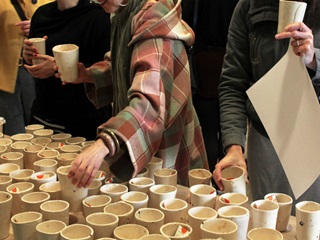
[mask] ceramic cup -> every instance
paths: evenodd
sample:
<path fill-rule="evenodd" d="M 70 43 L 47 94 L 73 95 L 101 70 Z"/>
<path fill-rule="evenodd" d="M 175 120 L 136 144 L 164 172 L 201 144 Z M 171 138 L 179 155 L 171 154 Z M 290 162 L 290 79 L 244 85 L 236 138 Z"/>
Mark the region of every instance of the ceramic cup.
<path fill-rule="evenodd" d="M 0 191 L 6 191 L 6 188 L 10 185 L 11 185 L 13 180 L 10 176 L 6 175 L 0 175 Z"/>
<path fill-rule="evenodd" d="M 221 238 L 227 240 L 239 240 L 237 237 L 237 233 L 238 227 L 236 223 L 228 219 L 220 218 L 214 218 L 216 219 L 212 219 L 204 221 L 200 226 L 201 230 L 201 234 L 202 238 L 214 238 L 212 239 Z"/>
<path fill-rule="evenodd" d="M 274 229 L 266 228 L 255 228 L 251 230 L 250 230 L 247 235 L 247 239 L 250 240 L 283 240 L 283 235 L 278 231 Z"/>
<path fill-rule="evenodd" d="M 9 176 L 13 178 L 12 179 L 13 183 L 20 182 L 25 182 L 30 181 L 32 173 L 33 175 L 35 171 L 30 169 L 18 169 L 20 170 L 16 170 L 9 173 Z"/>
<path fill-rule="evenodd" d="M 97 179 L 93 179 L 93 180 L 89 186 L 88 187 L 88 196 L 96 195 L 100 194 L 100 189 L 102 185 L 102 182 L 101 181 Z"/>
<path fill-rule="evenodd" d="M 13 216 L 14 215 L 20 213 L 24 211 L 21 198 L 26 194 L 34 191 L 34 184 L 30 182 L 17 182 L 19 183 L 14 183 L 8 186 L 6 190 L 8 192 L 11 194 L 12 194 L 12 208 L 11 212 Z"/>
<path fill-rule="evenodd" d="M 30 192 L 32 193 L 28 193 L 21 198 L 22 203 L 25 210 L 26 211 L 31 211 L 40 212 L 40 205 L 44 202 L 48 201 L 50 199 L 50 195 L 48 193 L 42 192 Z"/>
<path fill-rule="evenodd" d="M 61 154 L 61 147 L 62 147 L 67 144 L 63 143 L 65 142 L 53 141 L 52 140 L 50 137 L 51 141 L 52 142 L 48 142 L 50 143 L 45 144 L 45 148 L 48 149 L 53 149 L 59 151 Z"/>
<path fill-rule="evenodd" d="M 26 126 L 25 127 L 26 134 L 27 133 L 34 134 L 32 133 L 36 130 L 44 129 L 44 125 L 40 124 L 30 124 Z"/>
<path fill-rule="evenodd" d="M 85 240 L 93 240 L 94 232 L 94 231 L 90 226 L 83 224 L 71 224 L 73 225 L 66 226 L 60 233 L 60 240 L 80 240 L 78 239 Z"/>
<path fill-rule="evenodd" d="M 4 146 L 7 147 L 7 150 L 5 151 L 9 152 L 13 149 L 11 149 L 11 145 L 13 142 L 13 140 L 9 138 L 0 138 L 0 146 Z"/>
<path fill-rule="evenodd" d="M 19 134 L 15 134 L 11 136 L 12 141 L 14 142 L 19 141 L 30 141 L 35 137 L 31 134 L 27 133 L 17 133 Z"/>
<path fill-rule="evenodd" d="M 63 222 L 67 225 L 69 225 L 69 203 L 65 201 L 61 200 L 48 200 L 40 205 L 40 210 L 42 214 L 43 218 L 43 221 L 54 220 L 62 221 Z"/>
<path fill-rule="evenodd" d="M 55 141 L 59 142 L 63 142 L 64 142 L 64 144 L 67 139 L 72 137 L 72 135 L 68 133 L 55 133 L 57 134 L 53 134 L 51 137 L 52 140 Z"/>
<path fill-rule="evenodd" d="M 154 176 L 155 184 L 166 184 L 170 185 L 177 186 L 177 170 L 173 169 L 166 168 L 162 168 L 154 171 Z"/>
<path fill-rule="evenodd" d="M 228 219 L 236 223 L 238 227 L 238 229 L 236 235 L 236 239 L 239 240 L 246 240 L 247 232 L 248 230 L 250 213 L 248 209 L 244 207 L 240 206 L 225 206 L 218 209 L 218 217 Z"/>
<path fill-rule="evenodd" d="M 107 206 L 110 202 L 111 204 L 111 198 L 107 195 L 93 195 L 87 197 L 82 201 L 83 209 L 82 214 L 83 212 L 84 217 L 86 217 L 91 214 L 94 213 L 99 212 L 103 212 L 105 206 Z"/>
<path fill-rule="evenodd" d="M 172 222 L 170 223 L 164 224 L 160 229 L 161 234 L 165 236 L 170 238 L 172 240 L 181 239 L 185 240 L 189 240 L 193 230 L 191 226 L 187 224 L 183 223 Z"/>
<path fill-rule="evenodd" d="M 132 223 L 134 218 L 134 210 L 133 206 L 127 203 L 122 201 L 118 201 L 118 202 L 111 203 L 106 205 L 103 210 L 103 212 L 107 213 L 111 213 L 116 215 L 119 219 L 119 226 Z"/>
<path fill-rule="evenodd" d="M 36 137 L 32 139 L 31 142 L 33 145 L 37 145 L 46 146 L 47 144 L 52 142 L 52 139 L 48 137 Z"/>
<path fill-rule="evenodd" d="M 44 149 L 37 153 L 38 158 L 41 159 L 57 159 L 57 158 L 60 154 L 60 152 L 56 150 L 52 149 Z"/>
<path fill-rule="evenodd" d="M 2 154 L 1 153 L 0 159 L 1 157 L 1 164 L 6 163 L 13 163 L 18 165 L 20 169 L 22 169 L 24 168 L 23 153 L 19 152 L 7 152 Z"/>
<path fill-rule="evenodd" d="M 190 202 L 192 207 L 199 206 L 205 206 L 215 208 L 216 198 L 217 192 L 216 194 L 216 189 L 212 186 L 205 184 L 197 184 L 190 187 Z"/>
<path fill-rule="evenodd" d="M 197 169 L 193 169 L 188 172 L 189 187 L 192 187 L 193 185 L 200 184 L 205 184 L 210 185 L 211 183 L 212 173 L 209 171 L 205 169 L 200 169 L 201 168 Z"/>
<path fill-rule="evenodd" d="M 113 236 L 113 232 L 115 229 L 119 224 L 119 219 L 116 215 L 109 213 L 100 212 L 96 212 L 91 214 L 86 217 L 85 222 L 86 220 L 86 225 L 90 226 L 94 231 L 94 239 L 96 239 L 104 237 L 111 237 Z"/>
<path fill-rule="evenodd" d="M 218 214 L 213 208 L 201 206 L 197 206 L 199 207 L 193 207 L 188 210 L 188 216 L 187 223 L 192 227 L 193 231 L 191 234 L 191 239 L 194 240 L 198 240 L 201 235 L 201 230 L 200 226 L 202 222 L 209 219 L 213 219 L 217 218 Z"/>
<path fill-rule="evenodd" d="M 118 183 L 109 183 L 100 187 L 100 194 L 104 194 L 110 196 L 112 200 L 112 202 L 116 202 L 120 200 L 121 200 L 121 195 L 127 192 L 128 192 L 128 187 L 122 184 Z"/>
<path fill-rule="evenodd" d="M 68 144 L 64 145 L 60 148 L 61 153 L 74 153 L 78 154 L 82 151 L 82 147 L 78 145 L 66 145 Z"/>
<path fill-rule="evenodd" d="M 297 240 L 310 240 L 319 239 L 320 233 L 320 203 L 315 202 L 311 201 L 300 201 L 302 202 L 298 202 L 295 206 L 296 210 L 296 236 Z"/>
<path fill-rule="evenodd" d="M 139 239 L 142 240 L 170 240 L 170 238 L 159 234 L 150 234 L 141 238 Z"/>
<path fill-rule="evenodd" d="M 149 231 L 144 227 L 140 225 L 134 224 L 127 224 L 123 225 L 120 225 L 116 228 L 115 229 L 113 233 L 117 240 L 126 240 L 130 239 L 135 240 L 139 240 L 141 237 L 146 236 L 149 234 Z"/>
<path fill-rule="evenodd" d="M 42 159 L 41 159 L 34 162 L 33 164 L 36 172 L 41 172 L 48 171 L 56 173 L 57 167 L 58 162 L 54 159 L 46 158 Z"/>
<path fill-rule="evenodd" d="M 34 136 L 37 137 L 47 137 L 51 138 L 52 134 L 53 136 L 54 131 L 51 129 L 38 129 L 40 130 L 35 130 L 33 133 Z"/>
<path fill-rule="evenodd" d="M 219 209 L 220 207 L 233 205 L 236 206 L 242 206 L 247 207 L 248 205 L 248 198 L 246 195 L 239 193 L 225 193 L 219 196 L 216 204 L 216 209 Z"/>
<path fill-rule="evenodd" d="M 7 152 L 7 147 L 5 146 L 0 145 L 0 155 L 6 152 Z M 1 137 L 0 139 L 1 141 Z"/>
<path fill-rule="evenodd" d="M 11 148 L 13 152 L 19 152 L 24 153 L 24 148 L 28 146 L 32 145 L 32 143 L 28 141 L 15 141 L 17 142 L 13 142 L 11 145 Z"/>
<path fill-rule="evenodd" d="M 45 149 L 45 147 L 41 145 L 30 145 L 32 146 L 27 146 L 24 150 L 24 160 L 25 168 L 35 170 L 35 168 L 33 164 L 35 161 L 39 160 L 39 156 L 38 158 L 37 153 L 44 149 Z"/>
<path fill-rule="evenodd" d="M 14 215 L 11 217 L 11 221 L 14 237 L 15 240 L 38 239 L 37 238 L 37 234 L 36 227 L 41 221 L 42 223 L 42 214 L 38 212 L 23 212 Z"/>
<path fill-rule="evenodd" d="M 265 195 L 264 199 L 275 202 L 279 205 L 279 209 L 277 217 L 276 230 L 281 231 L 279 232 L 285 231 L 287 230 L 291 213 L 293 199 L 288 195 L 283 193 L 270 193 L 266 195 Z"/>
<path fill-rule="evenodd" d="M 163 200 L 176 198 L 177 191 L 177 187 L 169 185 L 163 184 L 158 184 L 160 185 L 155 185 L 150 187 L 149 198 L 149 207 L 156 208 L 160 209 L 160 204 Z"/>
<path fill-rule="evenodd" d="M 36 227 L 37 234 L 38 238 L 36 239 L 41 240 L 60 240 L 60 232 L 67 226 L 64 222 L 56 220 L 49 220 L 39 223 Z"/>
<path fill-rule="evenodd" d="M 65 140 L 66 144 L 73 145 L 77 145 L 82 146 L 82 142 L 83 144 L 86 140 L 86 138 L 82 137 L 72 137 Z"/>
<path fill-rule="evenodd" d="M 132 191 L 138 191 L 143 192 L 148 194 L 151 186 L 155 185 L 155 184 L 154 180 L 148 177 L 138 177 L 134 178 L 133 177 L 130 181 L 129 179 L 129 190 Z"/>
<path fill-rule="evenodd" d="M 50 195 L 50 199 L 53 200 L 57 200 L 61 199 L 61 186 L 59 181 L 51 181 L 53 182 L 48 182 L 44 183 L 39 186 L 39 191 L 48 193 Z"/>
<path fill-rule="evenodd" d="M 0 175 L 4 175 L 9 176 L 10 173 L 12 172 L 20 169 L 19 165 L 18 165 L 14 163 L 1 163 L 0 166 Z"/>
<path fill-rule="evenodd" d="M 164 213 L 161 211 L 157 209 L 153 208 L 142 208 L 138 210 L 137 210 L 135 214 L 135 222 L 138 224 L 147 228 L 150 234 L 159 234 L 160 232 L 160 228 L 164 223 Z"/>
<path fill-rule="evenodd" d="M 0 191 L 0 239 L 5 239 L 9 234 L 10 225 L 10 221 L 12 202 L 12 196 L 10 193 L 2 191 Z"/>
<path fill-rule="evenodd" d="M 149 197 L 146 193 L 135 191 L 129 191 L 131 192 L 127 192 L 121 195 L 121 200 L 127 203 L 128 203 L 134 207 L 134 214 L 138 209 L 145 208 L 148 206 Z"/>
<path fill-rule="evenodd" d="M 245 173 L 243 169 L 237 166 L 229 166 L 231 167 L 224 168 L 221 172 L 221 177 L 222 177 L 221 181 L 224 187 L 224 192 L 231 192 L 240 193 L 246 195 L 246 182 Z"/>
<path fill-rule="evenodd" d="M 161 169 L 163 164 L 163 160 L 160 158 L 156 157 L 152 157 L 150 161 L 147 163 L 147 167 L 148 169 L 149 175 L 148 177 L 152 179 L 154 179 L 154 172 L 159 169 Z"/>
<path fill-rule="evenodd" d="M 58 163 L 57 168 L 59 168 L 61 166 L 70 166 L 72 162 L 72 160 L 73 162 L 78 154 L 76 153 L 62 153 L 56 158 L 58 159 L 56 159 Z"/>
<path fill-rule="evenodd" d="M 69 202 L 70 206 L 70 211 L 74 212 L 78 211 L 82 211 L 82 201 L 88 194 L 88 188 L 77 188 L 77 186 L 72 184 L 71 180 L 67 176 L 71 166 L 62 166 L 57 169 L 58 178 L 61 186 L 61 191 L 62 199 Z"/>
<path fill-rule="evenodd" d="M 45 45 L 45 39 L 43 38 L 29 38 L 28 40 L 32 43 L 33 47 L 35 47 L 37 49 L 37 53 L 43 55 L 47 54 L 46 53 L 45 48 L 46 43 Z M 33 65 L 38 64 L 44 61 L 42 60 L 44 59 L 32 59 L 32 63 Z"/>
<path fill-rule="evenodd" d="M 165 214 L 164 223 L 175 222 L 179 222 L 186 223 L 187 218 L 188 214 L 188 203 L 185 201 L 181 199 L 175 198 L 171 199 L 167 199 L 163 200 L 160 204 L 160 210 Z"/>
<path fill-rule="evenodd" d="M 252 228 L 257 228 L 262 227 L 274 229 L 276 228 L 277 218 L 278 213 L 279 209 L 279 205 L 277 203 L 270 201 L 262 199 L 261 200 L 257 200 L 252 202 L 250 206 L 251 206 L 250 210 L 251 216 Z"/>
<path fill-rule="evenodd" d="M 285 27 L 290 24 L 296 22 L 302 22 L 303 20 L 307 4 L 304 2 L 292 1 L 288 1 L 280 0 L 279 3 L 278 27 L 278 33 L 281 32 L 285 31 Z"/>
<path fill-rule="evenodd" d="M 53 182 L 57 181 L 57 174 L 55 172 L 49 171 L 43 171 L 41 172 L 36 172 L 31 175 L 30 180 L 34 185 L 35 187 L 34 186 L 35 191 L 39 191 L 39 187 L 44 183 L 49 182 Z"/>

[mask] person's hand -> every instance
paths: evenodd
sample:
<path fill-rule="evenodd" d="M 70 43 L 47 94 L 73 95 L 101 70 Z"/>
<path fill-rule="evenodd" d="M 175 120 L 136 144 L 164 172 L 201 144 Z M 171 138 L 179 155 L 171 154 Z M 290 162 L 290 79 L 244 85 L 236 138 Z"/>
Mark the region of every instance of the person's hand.
<path fill-rule="evenodd" d="M 93 83 L 94 81 L 93 77 L 91 73 L 90 68 L 86 68 L 83 63 L 78 63 L 78 79 L 76 81 L 72 82 L 72 84 L 87 83 Z M 57 78 L 60 78 L 61 74 L 58 71 L 58 66 L 55 67 L 55 68 L 57 72 L 55 75 Z M 62 81 L 63 86 L 64 85 L 69 84 L 66 82 Z"/>
<path fill-rule="evenodd" d="M 68 176 L 72 181 L 75 186 L 76 183 L 78 188 L 84 187 L 88 187 L 94 178 L 100 167 L 105 156 L 110 152 L 101 139 L 98 139 L 95 143 L 90 146 L 84 151 L 78 155 L 72 164 Z"/>
<path fill-rule="evenodd" d="M 279 33 L 275 35 L 275 38 L 278 39 L 292 38 L 291 45 L 293 48 L 294 53 L 298 56 L 304 56 L 303 60 L 304 60 L 305 65 L 309 68 L 313 70 L 316 70 L 316 66 L 315 53 L 313 41 L 314 41 L 313 36 L 312 30 L 307 27 L 303 22 L 297 22 L 287 26 L 285 29 L 285 32 Z"/>
<path fill-rule="evenodd" d="M 230 166 L 236 166 L 240 167 L 245 171 L 246 181 L 247 183 L 248 181 L 248 176 L 245 159 L 242 150 L 241 146 L 237 145 L 233 145 L 228 148 L 226 156 L 220 161 L 216 164 L 215 169 L 213 172 L 213 178 L 219 189 L 222 191 L 224 190 L 224 187 L 221 181 L 221 171 L 225 168 L 229 167 Z"/>
<path fill-rule="evenodd" d="M 14 25 L 17 26 L 19 26 L 24 33 L 24 36 L 28 37 L 27 36 L 29 35 L 30 27 L 30 20 L 23 20 L 25 21 L 18 22 Z"/>
<path fill-rule="evenodd" d="M 31 41 L 27 39 L 24 39 L 23 46 L 23 57 L 26 62 L 31 65 L 32 65 L 32 59 L 38 58 L 40 58 L 36 56 L 39 54 L 38 49 L 34 47 Z M 47 36 L 42 37 L 45 39 L 47 39 Z"/>
<path fill-rule="evenodd" d="M 54 76 L 55 72 L 54 65 L 55 67 L 54 59 L 52 56 L 36 54 L 32 59 L 43 59 L 43 62 L 30 66 L 28 65 L 24 65 L 24 66 L 29 73 L 34 77 L 41 79 L 47 78 L 53 76 Z"/>

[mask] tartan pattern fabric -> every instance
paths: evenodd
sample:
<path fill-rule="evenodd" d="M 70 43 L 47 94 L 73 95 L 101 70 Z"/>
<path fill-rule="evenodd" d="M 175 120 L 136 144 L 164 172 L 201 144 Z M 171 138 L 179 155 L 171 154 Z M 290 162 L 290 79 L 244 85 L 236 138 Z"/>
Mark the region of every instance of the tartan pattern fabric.
<path fill-rule="evenodd" d="M 180 17 L 180 0 L 175 5 L 173 1 L 163 0 L 159 1 L 147 1 L 143 8 L 134 18 L 132 29 L 133 35 L 131 43 L 133 50 L 130 69 L 131 85 L 128 91 L 128 96 L 129 105 L 108 121 L 98 128 L 99 133 L 104 127 L 111 130 L 125 143 L 130 159 L 121 156 L 114 165 L 109 167 L 117 177 L 127 180 L 136 175 L 154 155 L 164 160 L 164 167 L 177 169 L 180 184 L 187 185 L 188 171 L 194 168 L 208 168 L 206 152 L 199 122 L 192 103 L 190 82 L 189 67 L 184 42 L 189 45 L 194 42 L 194 34 L 188 25 L 183 22 Z"/>

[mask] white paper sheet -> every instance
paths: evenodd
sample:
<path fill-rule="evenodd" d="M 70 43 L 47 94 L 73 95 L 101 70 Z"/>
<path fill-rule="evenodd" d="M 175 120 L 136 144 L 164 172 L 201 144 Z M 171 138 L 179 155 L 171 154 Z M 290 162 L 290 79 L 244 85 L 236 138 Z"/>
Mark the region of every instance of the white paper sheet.
<path fill-rule="evenodd" d="M 291 45 L 284 57 L 264 76 L 247 91 L 247 93 L 261 120 L 273 144 L 282 164 L 292 188 L 294 194 L 297 199 L 300 196 L 307 190 L 320 174 L 320 107 L 307 71 L 302 59 L 294 54 Z"/>

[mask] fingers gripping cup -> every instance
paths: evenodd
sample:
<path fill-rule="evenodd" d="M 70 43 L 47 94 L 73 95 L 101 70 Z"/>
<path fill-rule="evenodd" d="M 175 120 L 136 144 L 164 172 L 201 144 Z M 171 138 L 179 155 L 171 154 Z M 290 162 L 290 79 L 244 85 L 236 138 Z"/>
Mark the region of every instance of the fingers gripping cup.
<path fill-rule="evenodd" d="M 78 76 L 78 69 L 77 64 L 79 61 L 79 47 L 73 44 L 64 44 L 60 45 L 54 46 L 52 50 L 58 67 L 58 71 L 61 75 L 60 77 L 62 81 L 67 82 L 73 82 L 77 80 Z"/>

